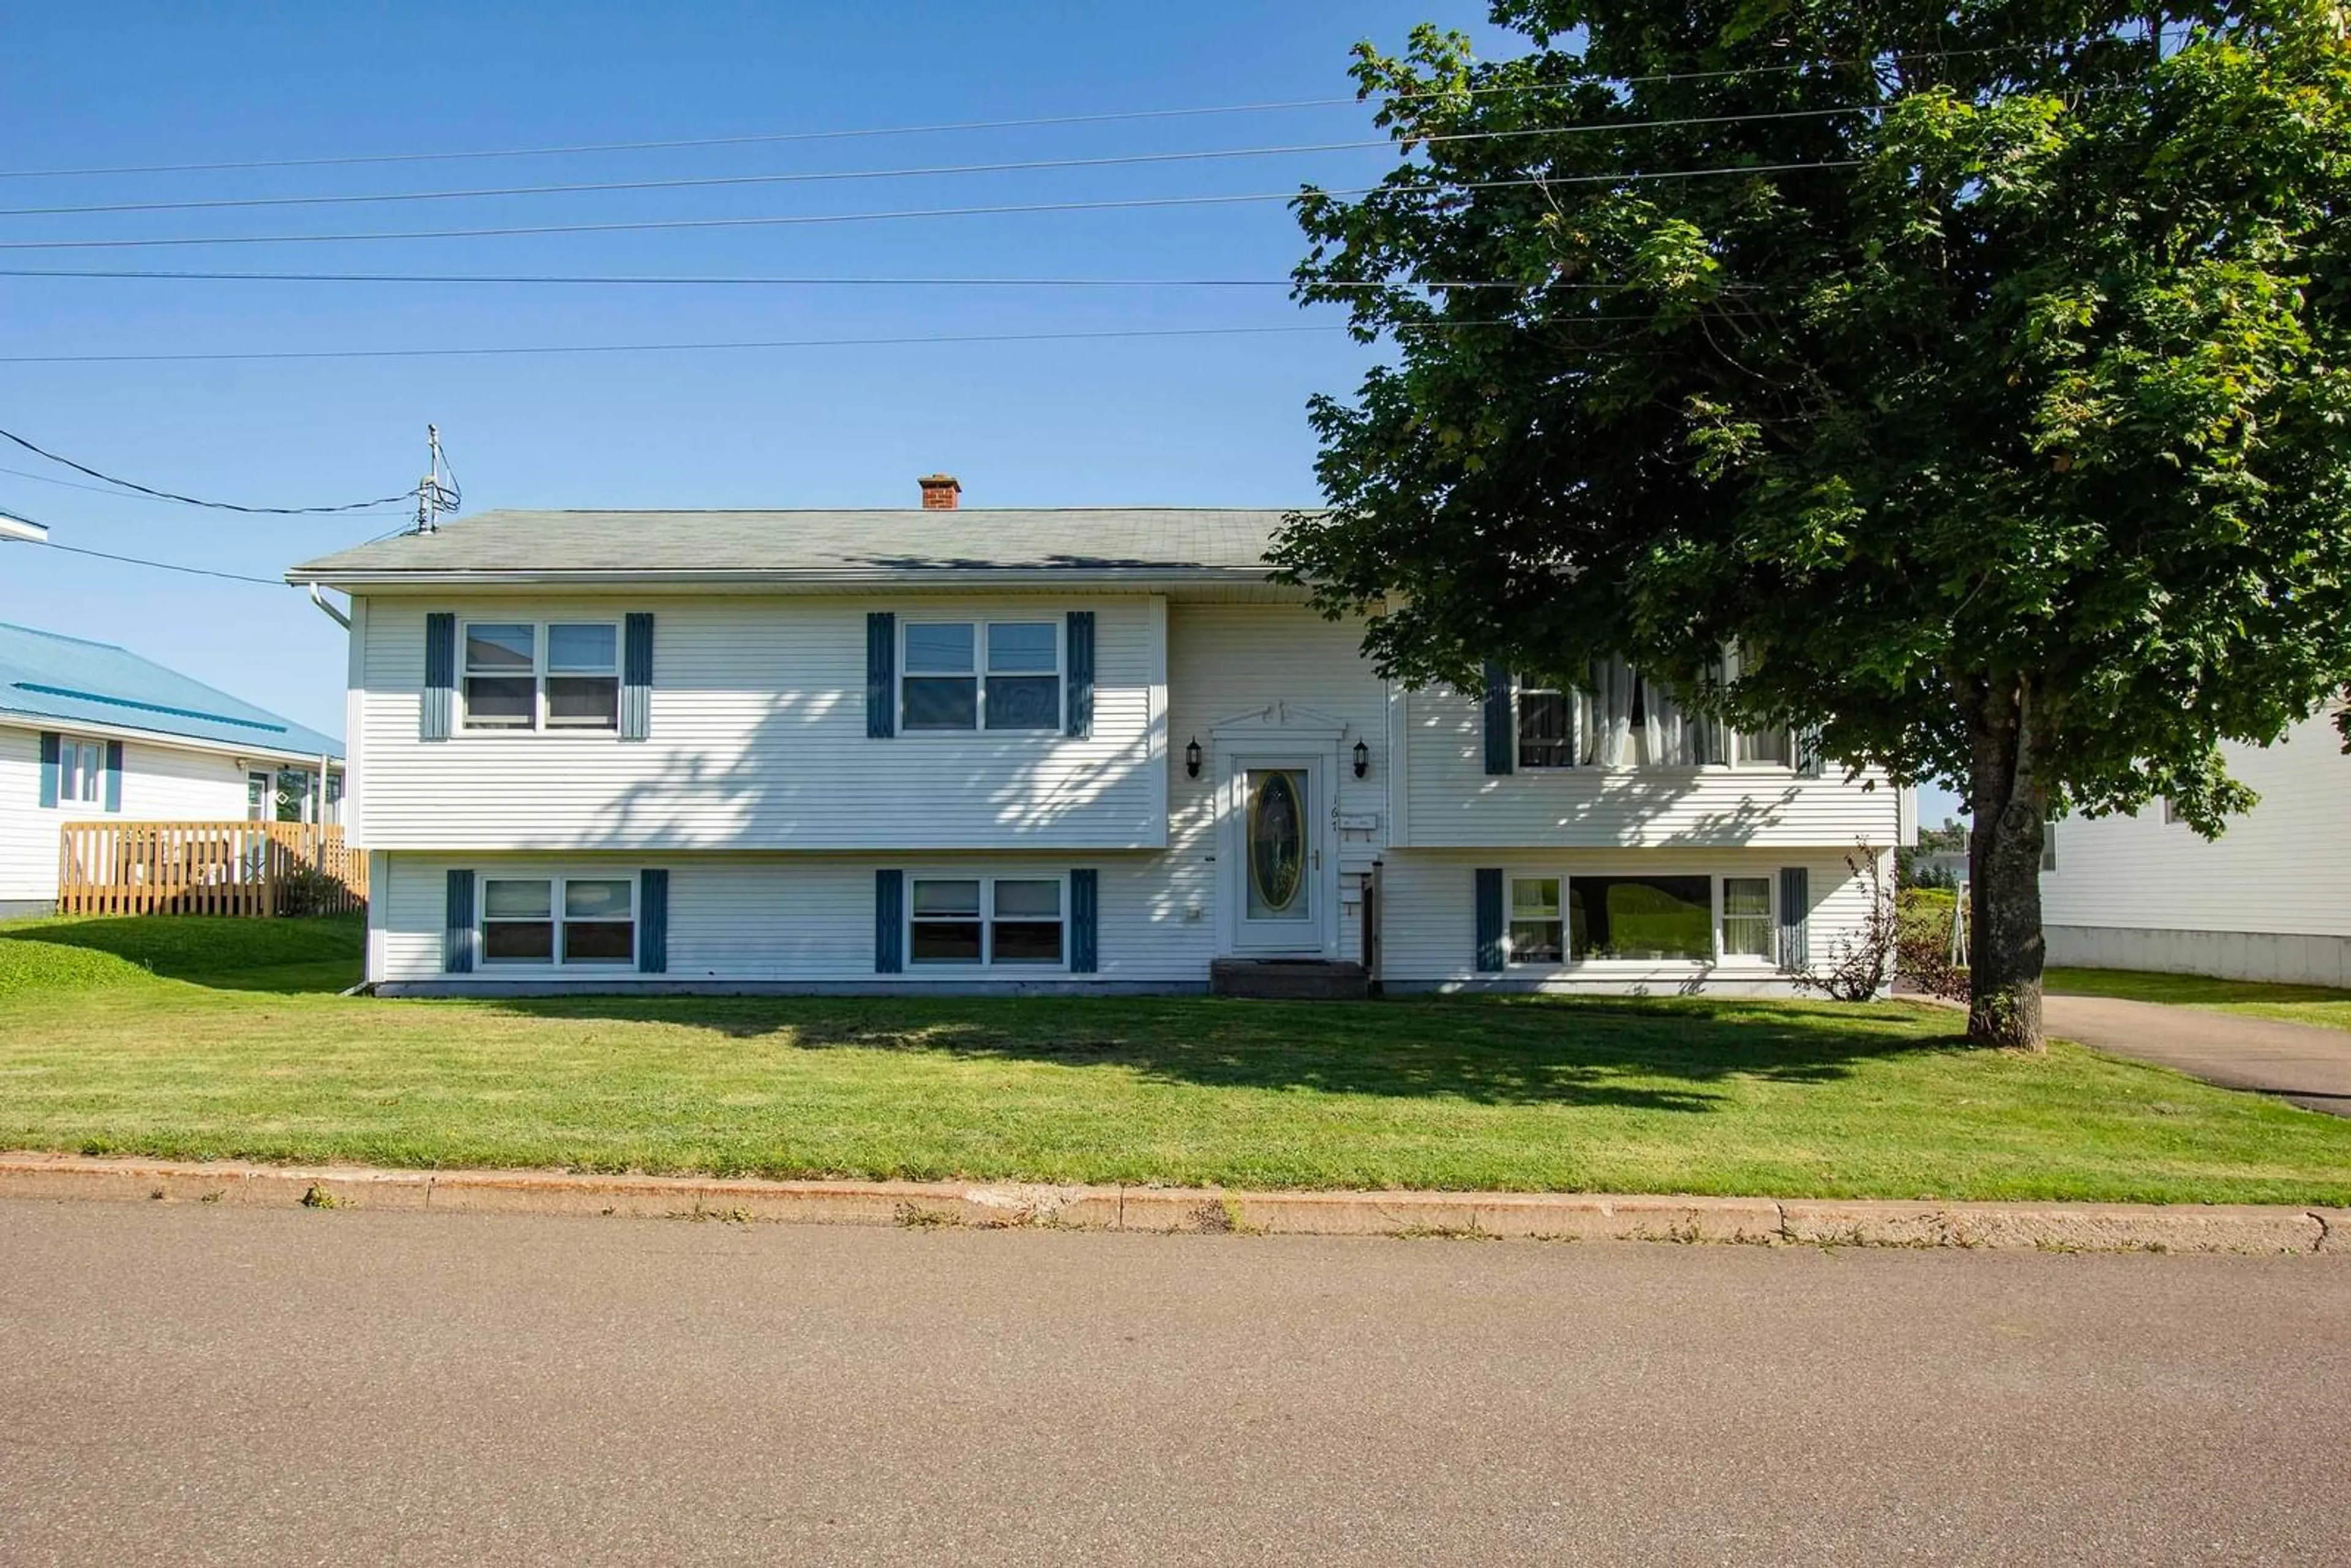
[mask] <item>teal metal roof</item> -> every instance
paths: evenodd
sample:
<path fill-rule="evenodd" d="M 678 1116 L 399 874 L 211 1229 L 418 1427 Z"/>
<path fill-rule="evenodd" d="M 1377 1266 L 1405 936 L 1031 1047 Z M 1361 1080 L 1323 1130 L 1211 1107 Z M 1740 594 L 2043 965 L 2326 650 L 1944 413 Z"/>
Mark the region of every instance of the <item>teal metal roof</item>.
<path fill-rule="evenodd" d="M 0 622 L 0 720 L 25 719 L 66 727 L 81 724 L 135 730 L 220 747 L 317 757 L 344 755 L 341 742 L 115 646 Z"/>

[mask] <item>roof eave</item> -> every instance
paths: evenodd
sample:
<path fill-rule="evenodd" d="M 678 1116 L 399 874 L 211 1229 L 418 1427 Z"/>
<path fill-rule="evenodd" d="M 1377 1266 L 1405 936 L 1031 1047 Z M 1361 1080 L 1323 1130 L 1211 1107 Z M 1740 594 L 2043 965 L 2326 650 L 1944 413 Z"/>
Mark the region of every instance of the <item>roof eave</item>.
<path fill-rule="evenodd" d="M 1145 592 L 1161 589 L 1210 585 L 1273 586 L 1268 568 L 1084 566 L 1007 568 L 935 567 L 833 570 L 776 569 L 340 569 L 321 561 L 294 568 L 286 574 L 289 584 L 327 586 L 346 591 L 389 589 L 499 588 L 763 587 L 780 592 L 832 591 L 844 588 L 909 589 L 1084 586 Z"/>
<path fill-rule="evenodd" d="M 185 750 L 234 758 L 246 757 L 286 761 L 314 761 L 323 753 L 277 741 L 204 737 L 131 725 L 0 706 L 0 726 L 36 730 L 56 730 L 74 735 L 139 742 L 175 750 Z M 335 743 L 325 754 L 338 763 L 347 761 L 341 743 Z"/>

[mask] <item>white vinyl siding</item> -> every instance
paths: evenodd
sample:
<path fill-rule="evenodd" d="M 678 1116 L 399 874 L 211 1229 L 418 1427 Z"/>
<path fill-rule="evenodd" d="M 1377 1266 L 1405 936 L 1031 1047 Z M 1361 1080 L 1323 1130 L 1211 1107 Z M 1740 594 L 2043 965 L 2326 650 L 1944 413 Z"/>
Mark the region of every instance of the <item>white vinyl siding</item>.
<path fill-rule="evenodd" d="M 2351 765 L 2330 717 L 2320 716 L 2299 725 L 2282 744 L 2265 749 L 2231 744 L 2222 750 L 2230 772 L 2262 797 L 2252 812 L 2232 821 L 2218 841 L 2205 841 L 2183 823 L 2166 821 L 2164 806 L 2151 803 L 2135 817 L 2065 818 L 2053 824 L 2059 843 L 2055 867 L 2041 878 L 2045 926 L 2351 936 Z"/>
<path fill-rule="evenodd" d="M 366 600 L 361 743 L 367 761 L 364 847 L 399 849 L 762 849 L 1157 848 L 1165 841 L 1165 781 L 1155 764 L 1154 690 L 1165 691 L 1164 643 L 1155 641 L 1154 601 L 1146 597 L 630 596 L 622 602 L 575 600 L 448 601 L 375 596 Z M 650 734 L 643 744 L 613 745 L 610 732 L 464 732 L 446 744 L 418 740 L 425 614 L 453 609 L 463 622 L 585 622 L 642 610 L 656 616 Z M 1085 738 L 1029 729 L 868 737 L 866 717 L 867 613 L 885 610 L 900 619 L 1062 623 L 1074 608 L 1097 614 L 1093 729 Z"/>
<path fill-rule="evenodd" d="M 1396 706 L 1405 732 L 1407 843 L 1415 847 L 1614 846 L 1658 848 L 1700 845 L 1850 848 L 1863 835 L 1881 848 L 1895 845 L 1900 831 L 1898 790 L 1875 769 L 1848 783 L 1834 761 L 1817 778 L 1802 778 L 1775 767 L 1635 768 L 1538 768 L 1494 777 L 1483 771 L 1483 713 L 1478 699 L 1445 688 L 1432 687 L 1400 695 Z"/>
<path fill-rule="evenodd" d="M 91 819 L 120 820 L 238 821 L 246 817 L 246 771 L 235 756 L 125 741 L 121 811 L 109 814 L 104 809 L 102 786 L 94 801 L 61 801 L 56 808 L 40 808 L 39 727 L 18 727 L 13 723 L 0 727 L 0 902 L 48 901 L 56 896 L 60 821 Z M 102 767 L 105 743 L 97 744 Z"/>
<path fill-rule="evenodd" d="M 429 984 L 441 979 L 448 869 L 468 867 L 481 879 L 630 876 L 648 863 L 668 868 L 668 967 L 659 983 L 812 984 L 845 988 L 1071 981 L 1205 988 L 1213 951 L 1212 923 L 1184 918 L 1191 870 L 1175 852 L 1085 857 L 1099 872 L 1098 973 L 1071 977 L 1062 967 L 1013 967 L 989 971 L 909 964 L 903 974 L 874 975 L 875 870 L 904 866 L 909 883 L 935 878 L 1048 880 L 1066 877 L 1067 856 L 998 853 L 925 857 L 918 865 L 869 855 L 765 853 L 645 856 L 385 854 L 371 869 L 379 901 L 371 978 Z M 1384 873 L 1387 899 L 1385 977 L 1400 989 L 1474 986 L 1496 979 L 1554 989 L 1654 990 L 1687 984 L 1694 969 L 1687 963 L 1512 966 L 1506 977 L 1480 977 L 1474 970 L 1474 868 L 1491 862 L 1476 852 L 1406 852 L 1390 855 Z M 1836 855 L 1667 851 L 1638 855 L 1568 853 L 1558 874 L 1647 870 L 1698 875 L 1775 877 L 1781 864 L 1806 864 L 1812 876 L 1810 936 L 1814 954 L 1859 925 L 1866 895 Z M 1763 961 L 1728 961 L 1705 975 L 1709 988 L 1788 994 L 1792 982 Z M 496 982 L 501 973 L 486 967 L 472 978 Z M 606 974 L 601 980 L 626 986 L 634 975 Z"/>
<path fill-rule="evenodd" d="M 1211 954 L 1207 924 L 1188 925 L 1167 905 L 1163 856 L 1134 853 L 1074 857 L 1055 852 L 930 855 L 916 863 L 870 855 L 774 853 L 679 855 L 462 855 L 392 852 L 371 863 L 381 923 L 371 979 L 442 981 L 447 872 L 455 867 L 475 871 L 477 906 L 483 884 L 495 879 L 633 876 L 647 865 L 667 868 L 667 967 L 659 982 L 804 983 L 850 987 L 1070 982 L 1067 873 L 1080 863 L 1098 869 L 1097 972 L 1080 980 L 1205 988 Z M 876 870 L 903 868 L 909 883 L 950 878 L 1060 883 L 1063 955 L 1059 964 L 1012 964 L 990 969 L 909 964 L 901 974 L 875 975 Z M 627 985 L 634 974 L 502 971 L 484 965 L 474 980 L 559 978 Z"/>

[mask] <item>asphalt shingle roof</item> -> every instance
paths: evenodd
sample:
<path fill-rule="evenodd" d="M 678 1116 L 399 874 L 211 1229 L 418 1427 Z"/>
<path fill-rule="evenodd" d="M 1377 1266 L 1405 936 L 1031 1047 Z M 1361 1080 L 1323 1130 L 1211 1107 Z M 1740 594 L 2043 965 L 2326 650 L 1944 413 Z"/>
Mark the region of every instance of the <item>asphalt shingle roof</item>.
<path fill-rule="evenodd" d="M 0 622 L 0 720 L 24 719 L 68 727 L 79 723 L 142 731 L 225 747 L 308 756 L 343 756 L 341 742 L 115 646 Z"/>
<path fill-rule="evenodd" d="M 448 522 L 434 535 L 404 534 L 305 562 L 290 574 L 296 580 L 332 581 L 353 575 L 468 573 L 740 574 L 790 579 L 913 578 L 955 571 L 1081 573 L 1146 572 L 1263 575 L 1267 549 L 1288 514 L 1277 509 L 1092 508 L 969 510 L 596 511 L 492 511 Z"/>

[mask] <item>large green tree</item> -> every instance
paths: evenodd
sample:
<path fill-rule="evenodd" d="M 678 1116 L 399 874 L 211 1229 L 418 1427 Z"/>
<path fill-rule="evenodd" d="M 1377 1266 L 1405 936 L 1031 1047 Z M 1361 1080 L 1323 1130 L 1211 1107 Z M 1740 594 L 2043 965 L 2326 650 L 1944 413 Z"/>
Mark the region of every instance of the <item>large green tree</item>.
<path fill-rule="evenodd" d="M 1367 650 L 1394 675 L 1476 687 L 1485 658 L 1570 681 L 1613 652 L 1677 682 L 1692 706 L 1740 724 L 1814 727 L 1832 759 L 1958 788 L 1971 805 L 1973 1038 L 2037 1045 L 2043 946 L 2038 876 L 2046 818 L 2134 810 L 2160 796 L 2208 834 L 2252 799 L 2221 767 L 2219 741 L 2270 742 L 2351 680 L 2351 408 L 2345 196 L 2351 170 L 2351 65 L 2342 6 L 2298 0 L 2166 8 L 2043 0 L 1499 0 L 1494 18 L 1530 36 L 1521 57 L 1479 62 L 1460 37 L 1423 27 L 1398 56 L 1359 50 L 1358 81 L 1408 156 L 1377 192 L 1349 201 L 1308 190 L 1301 297 L 1346 304 L 1359 334 L 1394 346 L 1352 397 L 1313 402 L 1329 513 L 1292 518 L 1279 557 L 1332 613 L 1372 611 Z M 1708 655 L 1733 642 L 1757 655 L 1726 685 Z"/>

